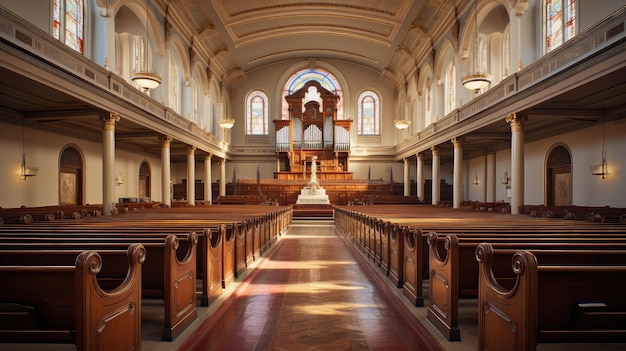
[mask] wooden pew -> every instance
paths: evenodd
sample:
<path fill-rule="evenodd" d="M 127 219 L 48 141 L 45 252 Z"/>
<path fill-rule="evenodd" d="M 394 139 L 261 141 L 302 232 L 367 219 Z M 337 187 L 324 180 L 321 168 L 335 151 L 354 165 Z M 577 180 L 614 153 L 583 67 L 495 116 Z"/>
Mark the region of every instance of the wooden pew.
<path fill-rule="evenodd" d="M 0 238 L 3 248 L 7 250 L 52 250 L 62 253 L 67 250 L 70 256 L 75 250 L 113 250 L 126 246 L 130 243 L 141 243 L 147 253 L 147 257 L 144 263 L 144 271 L 141 277 L 141 285 L 142 299 L 164 299 L 164 316 L 162 332 L 162 339 L 170 341 L 174 339 L 197 317 L 196 294 L 196 256 L 197 234 L 189 233 L 182 254 L 178 251 L 181 240 L 176 236 L 171 234 L 164 238 L 159 236 L 149 237 L 131 237 L 111 236 L 109 241 L 102 238 L 95 238 L 82 240 L 78 238 L 50 237 L 39 238 L 35 237 L 7 238 Z"/>
<path fill-rule="evenodd" d="M 596 240 L 575 240 L 571 241 L 567 238 L 544 238 L 540 241 L 535 238 L 511 237 L 504 238 L 482 237 L 465 237 L 449 234 L 443 238 L 434 233 L 430 233 L 428 240 L 430 249 L 429 262 L 430 295 L 427 319 L 451 341 L 460 340 L 460 331 L 458 327 L 458 299 L 462 297 L 476 297 L 478 293 L 478 264 L 475 260 L 475 250 L 483 242 L 488 241 L 497 248 L 510 250 L 525 249 L 533 250 L 537 256 L 549 262 L 552 255 L 565 256 L 559 250 L 563 249 L 572 250 L 578 250 L 576 255 L 569 260 L 578 263 L 600 263 L 598 259 L 593 260 L 589 254 L 593 250 L 602 250 L 607 253 L 615 249 L 622 249 L 621 253 L 626 253 L 626 238 L 613 238 L 600 242 Z M 499 261 L 497 267 L 508 266 L 508 261 Z M 621 257 L 617 255 L 617 259 L 626 264 L 626 254 Z"/>
<path fill-rule="evenodd" d="M 479 294 L 478 299 L 479 309 L 478 350 L 535 350 L 538 343 L 553 342 L 581 342 L 626 341 L 626 303 L 623 297 L 623 292 L 626 287 L 626 267 L 623 263 L 587 264 L 573 264 L 567 259 L 557 263 L 553 255 L 553 262 L 544 264 L 532 251 L 518 251 L 512 256 L 511 272 L 514 276 L 513 283 L 502 286 L 495 271 L 494 255 L 498 252 L 490 244 L 484 243 L 477 248 L 476 257 L 480 265 L 479 274 Z"/>
<path fill-rule="evenodd" d="M 104 290 L 99 284 L 97 275 L 103 267 L 101 255 L 94 251 L 86 251 L 77 255 L 73 265 L 16 265 L 12 266 L 0 265 L 0 279 L 4 282 L 11 282 L 10 287 L 0 289 L 0 299 L 3 311 L 0 315 L 3 327 L 0 331 L 0 341 L 5 342 L 23 341 L 34 342 L 62 342 L 75 343 L 78 350 L 141 350 L 141 285 L 142 265 L 147 255 L 142 245 L 134 244 L 117 254 L 126 256 L 126 272 L 121 276 L 123 283 L 111 290 Z M 110 251 L 107 255 L 116 254 Z"/>

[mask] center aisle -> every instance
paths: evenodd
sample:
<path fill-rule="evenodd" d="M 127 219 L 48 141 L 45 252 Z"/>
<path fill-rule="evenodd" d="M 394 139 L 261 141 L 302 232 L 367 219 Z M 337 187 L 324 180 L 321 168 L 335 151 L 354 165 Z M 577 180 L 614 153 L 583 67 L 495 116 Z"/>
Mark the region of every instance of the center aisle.
<path fill-rule="evenodd" d="M 233 294 L 187 341 L 179 350 L 191 351 L 202 350 L 326 350 L 438 350 L 442 349 L 436 340 L 412 316 L 402 313 L 393 295 L 385 291 L 387 287 L 377 283 L 374 275 L 350 245 L 336 233 L 331 221 L 312 221 L 300 223 L 294 221 L 274 249 L 241 284 Z"/>

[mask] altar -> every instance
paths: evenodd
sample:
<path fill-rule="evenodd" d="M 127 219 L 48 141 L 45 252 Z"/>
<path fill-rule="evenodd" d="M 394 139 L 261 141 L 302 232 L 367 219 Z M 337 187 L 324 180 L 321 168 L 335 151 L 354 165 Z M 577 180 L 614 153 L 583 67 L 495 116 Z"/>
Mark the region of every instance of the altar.
<path fill-rule="evenodd" d="M 318 205 L 319 204 L 330 204 L 330 201 L 325 189 L 320 185 L 317 179 L 316 172 L 317 174 L 317 156 L 313 156 L 311 163 L 311 178 L 307 185 L 301 189 L 301 192 L 298 196 L 296 203 L 297 205 L 312 204 Z"/>

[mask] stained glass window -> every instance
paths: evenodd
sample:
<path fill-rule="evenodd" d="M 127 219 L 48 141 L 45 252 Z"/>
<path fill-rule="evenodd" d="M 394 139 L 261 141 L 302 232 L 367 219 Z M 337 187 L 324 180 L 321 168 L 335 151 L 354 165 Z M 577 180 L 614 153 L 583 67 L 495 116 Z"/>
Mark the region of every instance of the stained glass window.
<path fill-rule="evenodd" d="M 251 135 L 268 135 L 268 99 L 266 94 L 261 91 L 253 91 L 248 96 L 246 100 L 246 134 Z"/>
<path fill-rule="evenodd" d="M 291 94 L 304 86 L 308 81 L 313 80 L 319 82 L 321 86 L 339 96 L 336 107 L 337 109 L 337 119 L 344 119 L 343 105 L 343 92 L 341 86 L 335 77 L 329 72 L 320 68 L 316 68 L 314 69 L 305 69 L 297 72 L 288 79 L 282 94 L 282 108 L 281 119 L 285 120 L 289 119 L 288 103 L 286 102 L 285 97 Z"/>
<path fill-rule="evenodd" d="M 53 35 L 56 39 L 60 40 L 73 49 L 80 53 L 83 53 L 84 5 L 83 0 L 53 0 Z"/>
<path fill-rule="evenodd" d="M 576 0 L 545 0 L 545 13 L 546 53 L 560 46 L 565 41 L 570 39 L 575 36 L 576 32 L 575 14 L 576 12 Z"/>
<path fill-rule="evenodd" d="M 358 135 L 380 135 L 380 116 L 379 112 L 380 108 L 378 95 L 371 91 L 366 91 L 361 93 L 358 99 L 358 121 L 357 119 L 358 126 L 357 131 Z"/>

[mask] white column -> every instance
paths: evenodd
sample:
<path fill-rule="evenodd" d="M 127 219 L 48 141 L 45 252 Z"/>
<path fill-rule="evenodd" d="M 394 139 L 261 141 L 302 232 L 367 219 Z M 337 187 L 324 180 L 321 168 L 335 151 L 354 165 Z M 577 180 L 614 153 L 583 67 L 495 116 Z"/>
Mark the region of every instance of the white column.
<path fill-rule="evenodd" d="M 205 163 L 204 161 L 205 169 L 205 175 L 204 196 L 204 200 L 205 204 L 212 204 L 212 166 L 211 162 L 212 156 L 211 154 L 207 154 L 205 158 Z"/>
<path fill-rule="evenodd" d="M 195 153 L 196 147 L 191 145 L 188 149 L 187 160 L 187 201 L 189 206 L 195 206 Z"/>
<path fill-rule="evenodd" d="M 170 147 L 172 138 L 167 136 L 161 139 L 162 143 L 161 155 L 162 171 L 162 182 L 161 186 L 162 190 L 162 204 L 168 207 L 171 207 L 171 166 Z"/>
<path fill-rule="evenodd" d="M 102 169 L 103 173 L 102 178 L 103 193 L 102 197 L 103 205 L 103 215 L 111 215 L 114 213 L 116 200 L 115 197 L 115 124 L 121 119 L 118 113 L 110 113 L 100 116 L 104 123 L 103 129 L 102 142 L 103 155 L 102 160 L 103 164 Z"/>
<path fill-rule="evenodd" d="M 524 203 L 524 123 L 527 118 L 526 116 L 519 116 L 514 113 L 507 116 L 506 120 L 510 125 L 512 134 L 511 139 L 511 204 L 511 214 L 520 214 L 520 208 Z"/>
<path fill-rule="evenodd" d="M 463 151 L 461 141 L 461 139 L 456 137 L 451 139 L 454 146 L 453 177 L 453 208 L 460 208 L 461 202 L 463 195 L 463 184 L 462 180 L 463 172 Z"/>
<path fill-rule="evenodd" d="M 486 173 L 487 175 L 486 198 L 488 202 L 496 202 L 496 188 L 499 181 L 496 177 L 496 153 L 490 153 L 486 155 Z"/>
<path fill-rule="evenodd" d="M 432 185 L 431 189 L 432 197 L 432 204 L 437 205 L 440 201 L 440 164 L 439 149 L 436 145 L 431 148 L 432 156 Z"/>
<path fill-rule="evenodd" d="M 416 154 L 417 161 L 416 178 L 417 198 L 422 201 L 424 200 L 424 182 L 423 161 L 423 157 L 422 153 L 417 153 L 419 154 Z"/>
<path fill-rule="evenodd" d="M 404 158 L 404 177 L 403 175 L 404 181 L 404 196 L 410 196 L 411 186 L 410 177 L 409 162 L 408 158 Z"/>
<path fill-rule="evenodd" d="M 220 159 L 219 164 L 220 162 L 220 184 L 219 195 L 221 196 L 225 196 L 226 194 L 226 181 L 227 183 L 226 176 L 226 166 L 225 168 L 226 159 Z"/>

